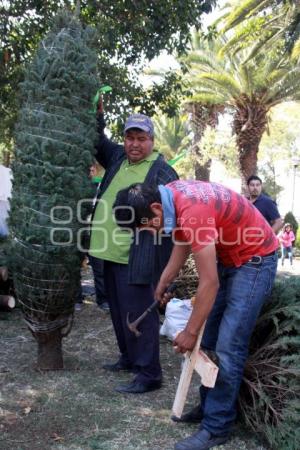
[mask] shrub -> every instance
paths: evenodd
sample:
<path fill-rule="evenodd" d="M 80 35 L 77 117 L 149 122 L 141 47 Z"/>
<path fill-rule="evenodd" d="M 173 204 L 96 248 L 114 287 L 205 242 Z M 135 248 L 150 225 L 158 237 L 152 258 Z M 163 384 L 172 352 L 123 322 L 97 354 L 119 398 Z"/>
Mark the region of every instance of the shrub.
<path fill-rule="evenodd" d="M 295 245 L 297 249 L 300 249 L 300 228 L 299 226 L 296 234 L 296 238 Z"/>
<path fill-rule="evenodd" d="M 270 301 L 265 305 L 259 318 L 251 340 L 249 358 L 245 370 L 239 398 L 239 406 L 242 420 L 256 432 L 262 433 L 274 449 L 283 450 L 295 450 L 299 448 L 300 436 L 299 422 L 300 418 L 300 405 L 299 401 L 300 387 L 300 372 L 299 368 L 300 358 L 299 350 L 300 342 L 299 332 L 300 328 L 300 278 L 294 277 L 288 279 L 278 280 L 275 284 Z"/>

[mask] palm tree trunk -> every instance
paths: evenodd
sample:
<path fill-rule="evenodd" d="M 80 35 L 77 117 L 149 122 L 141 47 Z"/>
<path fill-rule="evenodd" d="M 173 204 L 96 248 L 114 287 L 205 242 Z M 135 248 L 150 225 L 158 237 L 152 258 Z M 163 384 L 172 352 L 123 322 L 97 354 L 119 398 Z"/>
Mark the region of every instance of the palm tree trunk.
<path fill-rule="evenodd" d="M 218 114 L 220 111 L 218 105 L 203 105 L 199 103 L 190 103 L 188 106 L 188 110 L 191 114 L 191 118 L 192 126 L 194 132 L 193 145 L 193 150 L 196 156 L 195 169 L 195 180 L 209 181 L 210 177 L 211 163 L 211 159 L 206 160 L 208 161 L 203 161 L 203 155 L 201 151 L 200 143 L 204 133 L 207 126 L 216 127 L 218 123 Z"/>
<path fill-rule="evenodd" d="M 259 145 L 267 124 L 267 108 L 256 99 L 250 100 L 247 96 L 243 96 L 237 104 L 238 108 L 235 114 L 233 124 L 233 128 L 237 138 L 237 144 L 238 148 L 240 169 L 242 181 L 242 191 L 246 193 L 247 187 L 247 179 L 252 175 L 256 174 L 257 170 L 257 164 Z"/>
<path fill-rule="evenodd" d="M 247 192 L 247 179 L 252 175 L 257 174 L 257 156 L 259 148 L 258 144 L 251 143 L 247 144 L 244 144 L 243 148 L 239 148 L 239 162 L 241 174 L 242 182 L 242 192 L 245 193 Z"/>
<path fill-rule="evenodd" d="M 212 160 L 210 159 L 205 163 L 199 163 L 197 160 L 195 163 L 195 179 L 197 180 L 208 181 L 210 180 L 210 176 L 211 164 Z M 198 146 L 196 151 L 196 148 L 195 151 L 196 155 L 200 156 L 197 150 L 199 150 Z"/>

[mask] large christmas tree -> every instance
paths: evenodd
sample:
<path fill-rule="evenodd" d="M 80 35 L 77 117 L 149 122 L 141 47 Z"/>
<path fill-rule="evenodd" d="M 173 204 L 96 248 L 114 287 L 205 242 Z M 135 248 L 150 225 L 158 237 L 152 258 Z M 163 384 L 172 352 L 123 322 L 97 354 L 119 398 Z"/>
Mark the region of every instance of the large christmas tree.
<path fill-rule="evenodd" d="M 22 306 L 25 321 L 38 342 L 38 367 L 42 369 L 62 368 L 62 339 L 71 329 L 74 305 L 80 282 L 80 253 L 78 249 L 81 234 L 80 229 L 87 226 L 80 222 L 85 213 L 80 206 L 80 200 L 90 196 L 90 185 L 88 173 L 91 164 L 95 139 L 95 116 L 93 112 L 92 100 L 99 86 L 97 79 L 97 57 L 92 44 L 94 37 L 93 30 L 89 28 L 84 29 L 75 17 L 64 13 L 56 19 L 53 29 L 41 43 L 36 55 L 27 70 L 25 80 L 21 85 L 22 104 L 16 129 L 15 160 L 13 164 L 13 192 L 11 204 L 10 227 L 12 238 L 12 266 L 17 297 Z"/>

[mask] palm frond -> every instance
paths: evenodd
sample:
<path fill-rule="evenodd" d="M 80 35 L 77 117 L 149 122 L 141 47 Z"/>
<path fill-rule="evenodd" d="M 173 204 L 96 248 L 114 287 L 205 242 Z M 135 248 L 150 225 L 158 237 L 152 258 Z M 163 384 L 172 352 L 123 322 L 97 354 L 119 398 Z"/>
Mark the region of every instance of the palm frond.
<path fill-rule="evenodd" d="M 198 78 L 200 82 L 200 80 L 204 80 L 208 81 L 222 89 L 223 91 L 227 91 L 230 95 L 234 96 L 238 96 L 241 94 L 241 90 L 240 86 L 231 76 L 226 73 L 222 73 L 222 74 L 215 72 L 211 72 L 209 73 L 201 73 Z"/>
<path fill-rule="evenodd" d="M 274 40 L 278 38 L 278 31 L 274 29 L 273 30 L 269 30 L 268 33 L 263 33 L 261 37 L 249 48 L 248 54 L 244 61 L 244 63 L 246 63 L 253 58 L 258 55 L 258 54 L 263 48 L 266 44 L 267 42 L 270 46 L 274 37 Z"/>
<path fill-rule="evenodd" d="M 293 100 L 293 96 L 297 96 L 300 91 L 300 67 L 295 67 L 288 70 L 287 69 L 284 75 L 280 78 L 278 77 L 276 81 L 271 85 L 264 96 L 264 101 L 267 103 L 273 103 L 277 101 L 286 101 Z"/>
<path fill-rule="evenodd" d="M 227 102 L 225 101 L 227 100 L 225 96 L 218 92 L 211 92 L 203 90 L 204 91 L 198 91 L 186 100 L 188 101 L 186 102 L 192 102 L 199 103 L 203 105 L 223 105 Z"/>
<path fill-rule="evenodd" d="M 216 59 L 216 55 L 212 53 L 208 52 L 209 53 L 193 53 L 189 54 L 185 60 L 191 67 L 193 69 L 197 68 L 198 71 L 201 70 L 207 69 L 217 71 L 221 70 L 222 68 L 221 62 Z"/>
<path fill-rule="evenodd" d="M 225 32 L 241 23 L 244 20 L 251 14 L 253 14 L 253 11 L 258 12 L 264 9 L 270 2 L 269 0 L 246 0 L 240 4 L 237 8 L 233 9 L 233 10 L 226 20 L 225 25 L 222 31 Z"/>
<path fill-rule="evenodd" d="M 292 60 L 294 60 L 294 61 L 299 59 L 300 57 L 300 37 L 295 43 L 293 47 L 293 49 L 291 55 Z"/>

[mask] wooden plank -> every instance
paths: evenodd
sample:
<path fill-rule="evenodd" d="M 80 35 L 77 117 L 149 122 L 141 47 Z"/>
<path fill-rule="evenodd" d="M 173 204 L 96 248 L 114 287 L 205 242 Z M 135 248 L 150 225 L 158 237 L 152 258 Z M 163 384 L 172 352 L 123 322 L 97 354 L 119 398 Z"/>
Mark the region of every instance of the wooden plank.
<path fill-rule="evenodd" d="M 194 369 L 200 375 L 201 379 L 201 384 L 207 387 L 213 388 L 215 385 L 216 380 L 218 373 L 218 366 L 210 360 L 210 358 L 200 349 L 196 358 Z"/>
<path fill-rule="evenodd" d="M 205 323 L 201 329 L 198 336 L 196 344 L 192 352 L 187 352 L 184 356 L 184 362 L 183 362 L 181 374 L 174 401 L 172 409 L 172 414 L 177 417 L 181 417 L 190 384 L 192 376 L 202 337 L 205 325 Z"/>
<path fill-rule="evenodd" d="M 183 362 L 181 374 L 174 401 L 172 409 L 172 415 L 180 418 L 182 414 L 188 391 L 194 370 L 201 376 L 201 382 L 204 386 L 212 388 L 215 384 L 218 372 L 218 368 L 202 350 L 200 350 L 200 344 L 205 326 L 205 322 L 199 333 L 196 344 L 192 352 L 187 352 L 184 356 L 184 362 Z"/>

